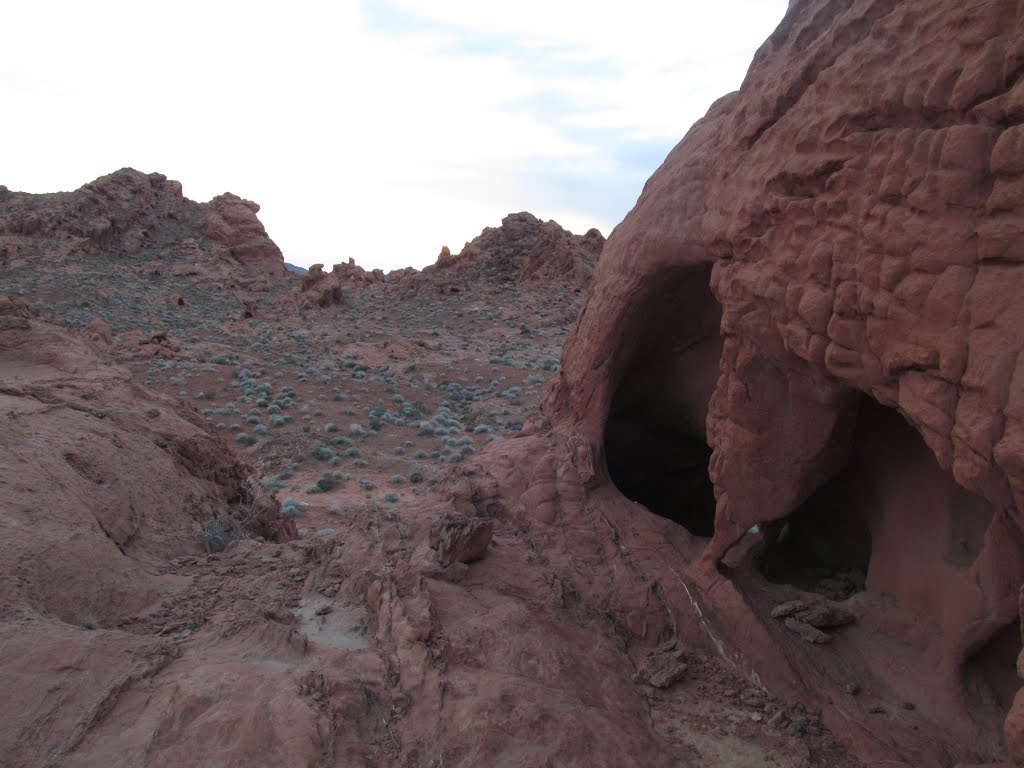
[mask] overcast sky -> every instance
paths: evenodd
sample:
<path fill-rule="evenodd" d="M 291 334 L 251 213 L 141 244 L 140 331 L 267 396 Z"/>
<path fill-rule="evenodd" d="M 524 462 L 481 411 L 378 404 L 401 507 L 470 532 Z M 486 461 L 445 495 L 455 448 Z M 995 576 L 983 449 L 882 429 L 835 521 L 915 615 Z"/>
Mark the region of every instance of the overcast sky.
<path fill-rule="evenodd" d="M 526 210 L 578 232 L 597 226 L 605 235 L 632 208 L 644 182 L 674 145 L 716 98 L 739 87 L 753 53 L 783 17 L 788 0 L 632 0 L 628 3 L 596 3 L 579 0 L 522 0 L 503 4 L 471 0 L 395 0 L 142 2 L 28 0 L 6 3 L 0 33 L 0 185 L 31 192 L 69 190 L 126 165 L 180 180 L 188 197 L 202 201 L 228 190 L 261 204 L 260 218 L 291 263 L 355 261 L 367 268 L 424 267 L 446 243 L 454 250 L 509 212 Z"/>

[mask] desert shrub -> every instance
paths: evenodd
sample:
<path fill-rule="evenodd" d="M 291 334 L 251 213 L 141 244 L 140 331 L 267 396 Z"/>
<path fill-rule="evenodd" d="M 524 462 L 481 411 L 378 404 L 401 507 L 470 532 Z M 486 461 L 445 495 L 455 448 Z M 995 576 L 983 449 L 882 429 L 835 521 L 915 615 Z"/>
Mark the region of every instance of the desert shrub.
<path fill-rule="evenodd" d="M 394 485 L 400 485 L 406 483 L 406 479 L 402 474 L 397 474 L 390 477 L 390 483 Z"/>
<path fill-rule="evenodd" d="M 331 491 L 343 483 L 346 478 L 344 474 L 338 471 L 325 474 L 317 481 L 316 486 L 323 492 Z"/>
<path fill-rule="evenodd" d="M 391 504 L 397 504 L 400 500 L 400 495 L 395 492 L 387 492 L 384 497 L 384 501 Z"/>
<path fill-rule="evenodd" d="M 237 443 L 242 445 L 249 446 L 253 445 L 259 441 L 256 437 L 243 432 L 237 435 L 235 439 Z"/>
<path fill-rule="evenodd" d="M 360 480 L 360 485 L 362 489 L 367 491 L 375 489 L 375 484 L 371 480 L 367 479 Z"/>
<path fill-rule="evenodd" d="M 322 461 L 329 461 L 335 457 L 335 453 L 327 447 L 322 445 L 317 445 L 312 452 L 314 457 Z"/>
<path fill-rule="evenodd" d="M 281 513 L 282 517 L 293 519 L 299 517 L 301 513 L 302 502 L 292 499 L 288 499 L 282 504 Z"/>
<path fill-rule="evenodd" d="M 202 531 L 203 544 L 207 552 L 216 553 L 224 551 L 231 542 L 246 538 L 244 531 L 235 523 L 226 523 L 216 517 L 211 517 L 203 524 Z"/>

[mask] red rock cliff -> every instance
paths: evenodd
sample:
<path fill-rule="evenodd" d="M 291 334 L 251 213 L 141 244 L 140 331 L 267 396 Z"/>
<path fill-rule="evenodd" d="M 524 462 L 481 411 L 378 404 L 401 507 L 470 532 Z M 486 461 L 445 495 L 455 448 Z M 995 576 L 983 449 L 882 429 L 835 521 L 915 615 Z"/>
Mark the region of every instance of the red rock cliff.
<path fill-rule="evenodd" d="M 1000 724 L 1006 715 L 1010 753 L 1024 759 L 1024 698 L 1009 712 L 1018 683 L 1013 664 L 1021 646 L 1018 595 L 1024 576 L 1024 269 L 1024 7 L 1012 0 L 969 4 L 940 0 L 805 0 L 792 3 L 783 23 L 758 52 L 740 91 L 720 99 L 666 159 L 604 249 L 584 311 L 564 350 L 562 379 L 546 408 L 555 430 L 592 446 L 597 489 L 609 484 L 709 541 L 691 575 L 735 647 L 761 664 L 766 679 L 800 675 L 808 687 L 834 688 L 851 653 L 871 657 L 877 682 L 907 699 L 946 741 L 943 759 L 989 758 L 1000 752 Z M 768 653 L 746 629 L 754 590 L 715 568 L 748 555 L 768 579 L 798 587 L 838 570 L 865 575 L 854 600 L 872 633 L 861 647 L 810 659 L 808 651 Z M 872 729 L 858 702 L 838 692 L 826 706 Z M 921 723 L 887 723 L 892 740 L 912 743 Z M 760 540 L 752 550 L 746 533 L 755 526 Z M 788 671 L 765 669 L 787 656 Z"/>

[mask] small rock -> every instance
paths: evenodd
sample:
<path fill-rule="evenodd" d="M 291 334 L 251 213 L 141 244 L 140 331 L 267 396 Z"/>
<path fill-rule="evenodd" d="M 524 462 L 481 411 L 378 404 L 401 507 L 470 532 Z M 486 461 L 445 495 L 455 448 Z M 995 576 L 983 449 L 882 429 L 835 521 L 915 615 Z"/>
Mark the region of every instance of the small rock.
<path fill-rule="evenodd" d="M 667 652 L 653 652 L 645 661 L 633 676 L 633 681 L 640 684 L 646 684 L 656 688 L 662 689 L 670 687 L 682 679 L 689 667 L 684 660 L 684 654 L 679 649 Z"/>
<path fill-rule="evenodd" d="M 787 618 L 784 623 L 785 627 L 799 636 L 808 643 L 817 644 L 826 644 L 831 642 L 831 636 L 812 626 L 798 619 L 792 618 Z"/>
<path fill-rule="evenodd" d="M 430 533 L 430 545 L 437 553 L 437 559 L 441 566 L 446 567 L 456 562 L 466 563 L 482 559 L 485 555 L 493 535 L 493 524 L 492 520 L 477 517 L 467 518 L 459 514 L 448 514 L 431 526 Z"/>
<path fill-rule="evenodd" d="M 817 628 L 832 628 L 846 625 L 856 621 L 856 616 L 846 608 L 832 603 L 818 603 L 797 614 L 798 619 Z"/>
<path fill-rule="evenodd" d="M 456 562 L 446 568 L 438 574 L 439 578 L 452 583 L 459 583 L 469 574 L 469 566 L 461 562 Z"/>
<path fill-rule="evenodd" d="M 766 697 L 764 693 L 755 689 L 750 689 L 740 694 L 739 701 L 745 705 L 754 708 L 760 708 L 764 706 L 766 702 Z"/>
<path fill-rule="evenodd" d="M 851 682 L 844 685 L 843 689 L 847 694 L 855 696 L 861 692 L 861 686 L 855 682 Z"/>
<path fill-rule="evenodd" d="M 808 604 L 802 600 L 792 600 L 780 604 L 774 607 L 771 612 L 771 617 L 779 619 L 795 615 L 797 613 L 808 609 Z"/>
<path fill-rule="evenodd" d="M 789 727 L 790 730 L 799 735 L 804 735 L 808 733 L 810 729 L 810 724 L 805 718 L 795 718 L 790 722 Z"/>
<path fill-rule="evenodd" d="M 85 327 L 84 331 L 87 337 L 94 342 L 106 345 L 108 346 L 112 344 L 113 338 L 112 330 L 109 324 L 101 318 L 95 316 Z"/>

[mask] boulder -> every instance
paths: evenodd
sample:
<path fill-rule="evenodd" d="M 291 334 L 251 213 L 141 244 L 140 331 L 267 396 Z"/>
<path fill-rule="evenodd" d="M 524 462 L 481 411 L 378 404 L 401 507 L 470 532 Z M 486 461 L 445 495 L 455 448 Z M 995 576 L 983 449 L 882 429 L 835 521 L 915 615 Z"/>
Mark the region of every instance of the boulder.
<path fill-rule="evenodd" d="M 467 563 L 482 559 L 485 556 L 493 535 L 493 521 L 477 517 L 468 518 L 456 513 L 452 513 L 433 524 L 430 529 L 429 539 L 430 547 L 436 551 L 437 560 L 443 568 L 458 562 Z"/>

